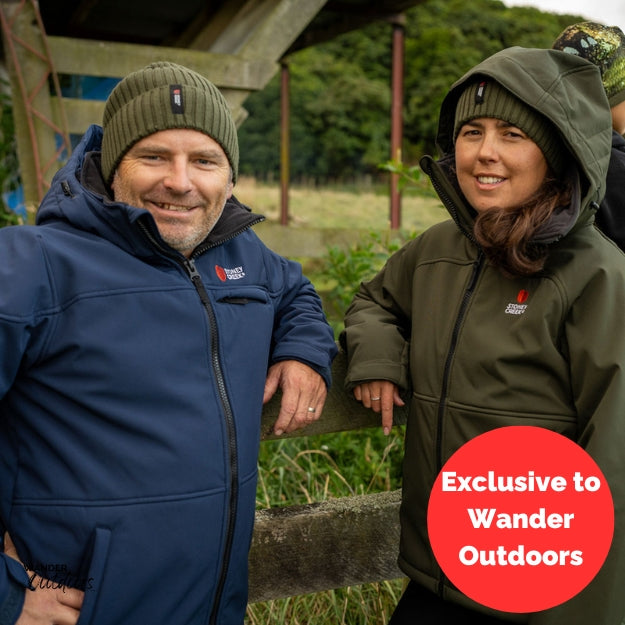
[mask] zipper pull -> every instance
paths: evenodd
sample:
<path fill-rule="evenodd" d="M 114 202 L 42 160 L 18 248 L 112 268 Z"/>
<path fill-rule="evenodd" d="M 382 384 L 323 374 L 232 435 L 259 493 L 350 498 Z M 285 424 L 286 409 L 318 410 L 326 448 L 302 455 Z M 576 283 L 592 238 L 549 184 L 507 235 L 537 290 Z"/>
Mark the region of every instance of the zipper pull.
<path fill-rule="evenodd" d="M 184 266 L 192 281 L 201 281 L 201 276 L 198 271 L 194 262 L 193 259 L 185 259 Z"/>
<path fill-rule="evenodd" d="M 63 192 L 66 196 L 71 198 L 73 196 L 69 182 L 65 180 L 64 180 L 62 181 L 61 182 L 61 187 Z"/>

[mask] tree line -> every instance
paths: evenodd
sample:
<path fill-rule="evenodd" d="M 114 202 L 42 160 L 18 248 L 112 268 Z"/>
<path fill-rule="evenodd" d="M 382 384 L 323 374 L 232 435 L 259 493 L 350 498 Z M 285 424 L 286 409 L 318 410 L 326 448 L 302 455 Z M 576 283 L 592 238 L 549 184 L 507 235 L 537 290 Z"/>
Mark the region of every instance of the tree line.
<path fill-rule="evenodd" d="M 378 166 L 390 158 L 392 30 L 387 22 L 376 22 L 363 29 L 345 34 L 329 42 L 299 51 L 288 58 L 290 111 L 290 176 L 292 181 L 319 184 L 382 176 Z M 406 12 L 404 74 L 403 161 L 408 164 L 415 163 L 423 153 L 437 154 L 434 140 L 441 101 L 453 82 L 481 60 L 503 48 L 515 45 L 547 48 L 567 25 L 583 20 L 581 16 L 546 13 L 531 7 L 507 7 L 499 0 L 428 0 Z M 263 180 L 278 180 L 280 169 L 280 78 L 277 74 L 263 91 L 252 94 L 244 104 L 250 114 L 240 128 L 241 163 L 239 173 Z"/>

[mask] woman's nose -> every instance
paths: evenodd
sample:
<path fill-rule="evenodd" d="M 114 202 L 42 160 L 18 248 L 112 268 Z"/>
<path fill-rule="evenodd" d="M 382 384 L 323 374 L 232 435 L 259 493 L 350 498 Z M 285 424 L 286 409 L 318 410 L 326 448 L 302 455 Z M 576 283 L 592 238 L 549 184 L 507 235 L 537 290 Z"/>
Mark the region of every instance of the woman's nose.
<path fill-rule="evenodd" d="M 479 160 L 494 160 L 498 157 L 497 142 L 495 137 L 489 133 L 485 133 L 483 136 L 479 146 L 478 155 Z"/>

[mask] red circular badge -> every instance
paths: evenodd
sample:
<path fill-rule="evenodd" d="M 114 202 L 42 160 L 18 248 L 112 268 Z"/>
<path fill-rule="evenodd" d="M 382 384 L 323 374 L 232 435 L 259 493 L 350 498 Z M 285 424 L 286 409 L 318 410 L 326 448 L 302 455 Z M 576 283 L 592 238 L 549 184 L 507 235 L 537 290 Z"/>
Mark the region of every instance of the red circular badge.
<path fill-rule="evenodd" d="M 457 588 L 477 602 L 497 610 L 524 613 L 544 610 L 563 603 L 581 591 L 595 576 L 604 562 L 610 547 L 614 530 L 614 507 L 608 484 L 598 466 L 586 451 L 568 438 L 546 429 L 528 426 L 511 426 L 493 430 L 473 439 L 461 447 L 446 463 L 437 478 L 431 493 L 428 510 L 428 530 L 433 552 L 444 573 Z"/>

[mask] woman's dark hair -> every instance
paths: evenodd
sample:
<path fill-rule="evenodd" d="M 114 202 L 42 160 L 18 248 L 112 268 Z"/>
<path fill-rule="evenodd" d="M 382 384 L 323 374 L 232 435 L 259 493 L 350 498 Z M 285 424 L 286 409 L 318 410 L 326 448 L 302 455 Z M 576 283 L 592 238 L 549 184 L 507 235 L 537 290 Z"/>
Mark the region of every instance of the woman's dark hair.
<path fill-rule="evenodd" d="M 549 176 L 538 191 L 521 206 L 507 209 L 495 207 L 478 213 L 473 230 L 474 235 L 490 262 L 499 268 L 503 274 L 509 277 L 530 276 L 538 273 L 543 269 L 548 255 L 548 246 L 535 241 L 536 235 L 547 222 L 558 208 L 569 207 L 572 194 L 570 185 Z"/>

